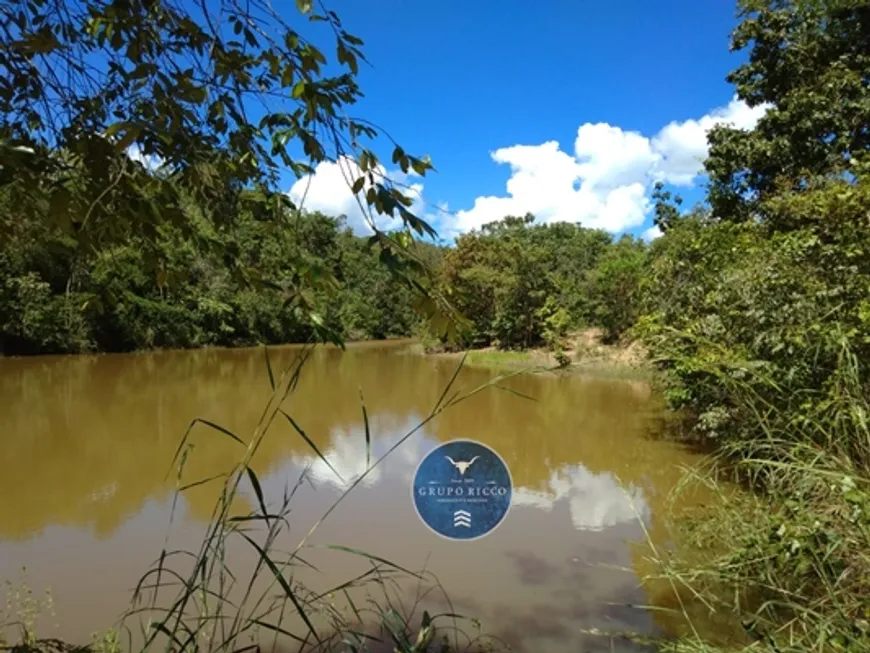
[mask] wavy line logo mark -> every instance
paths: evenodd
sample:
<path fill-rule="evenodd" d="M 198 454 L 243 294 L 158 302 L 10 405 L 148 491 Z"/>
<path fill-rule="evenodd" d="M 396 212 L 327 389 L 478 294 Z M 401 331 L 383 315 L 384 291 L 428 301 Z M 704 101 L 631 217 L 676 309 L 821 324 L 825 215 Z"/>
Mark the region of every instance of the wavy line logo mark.
<path fill-rule="evenodd" d="M 471 513 L 463 510 L 457 510 L 454 514 L 454 527 L 462 527 L 471 528 Z"/>
<path fill-rule="evenodd" d="M 448 539 L 463 540 L 477 539 L 493 531 L 504 520 L 511 505 L 512 480 L 506 463 L 492 448 L 472 440 L 452 440 L 438 446 L 427 454 L 419 464 L 413 479 L 412 490 L 414 505 L 420 519 L 434 532 Z"/>

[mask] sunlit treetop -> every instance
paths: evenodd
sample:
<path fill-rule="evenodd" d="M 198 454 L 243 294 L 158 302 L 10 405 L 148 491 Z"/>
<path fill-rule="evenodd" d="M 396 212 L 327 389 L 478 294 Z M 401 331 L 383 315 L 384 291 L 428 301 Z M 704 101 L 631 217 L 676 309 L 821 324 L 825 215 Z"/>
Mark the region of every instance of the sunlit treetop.
<path fill-rule="evenodd" d="M 710 153 L 705 165 L 711 181 L 709 199 L 716 216 L 730 220 L 764 219 L 764 201 L 785 192 L 799 191 L 821 181 L 847 179 L 860 172 L 870 144 L 870 5 L 863 0 L 740 0 L 739 11 L 740 22 L 732 35 L 731 50 L 745 51 L 748 59 L 731 73 L 727 80 L 734 84 L 738 97 L 752 106 L 765 106 L 769 108 L 751 132 L 721 125 L 709 133 Z"/>

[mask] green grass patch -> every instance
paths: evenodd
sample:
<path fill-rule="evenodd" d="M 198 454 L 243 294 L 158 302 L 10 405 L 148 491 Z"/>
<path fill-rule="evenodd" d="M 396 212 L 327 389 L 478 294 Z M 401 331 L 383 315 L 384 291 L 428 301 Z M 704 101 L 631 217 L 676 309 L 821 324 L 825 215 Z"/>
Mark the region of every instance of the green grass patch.
<path fill-rule="evenodd" d="M 538 366 L 542 366 L 547 364 L 543 357 L 537 357 L 528 351 L 473 350 L 468 352 L 468 356 L 466 360 L 466 365 L 483 366 L 497 368 L 529 368 Z"/>
<path fill-rule="evenodd" d="M 481 350 L 471 350 L 467 352 L 466 366 L 483 367 L 495 370 L 509 370 L 543 368 L 554 374 L 572 375 L 615 380 L 652 381 L 656 375 L 655 370 L 644 364 L 631 364 L 601 359 L 579 359 L 562 368 L 558 367 L 554 358 L 545 352 L 536 350 L 519 351 Z M 462 354 L 450 354 L 459 358 Z"/>

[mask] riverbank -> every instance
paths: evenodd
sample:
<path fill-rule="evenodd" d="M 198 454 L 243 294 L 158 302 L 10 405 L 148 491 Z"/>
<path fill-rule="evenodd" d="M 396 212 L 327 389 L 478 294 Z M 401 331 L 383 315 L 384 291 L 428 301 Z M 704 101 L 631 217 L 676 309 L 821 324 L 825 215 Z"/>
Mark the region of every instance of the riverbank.
<path fill-rule="evenodd" d="M 771 377 L 763 399 L 758 396 L 758 383 L 765 378 L 746 363 L 726 374 L 702 356 L 687 358 L 679 352 L 655 350 L 672 358 L 668 376 L 654 373 L 641 344 L 604 345 L 595 329 L 572 335 L 562 357 L 551 350 L 501 351 L 494 349 L 432 353 L 435 357 L 466 358 L 466 364 L 502 370 L 541 369 L 553 374 L 574 374 L 659 379 L 673 398 L 702 390 L 719 398 L 718 407 L 690 419 L 684 428 L 670 429 L 666 437 L 696 444 L 710 455 L 702 465 L 688 469 L 672 500 L 678 503 L 680 492 L 705 488 L 715 498 L 691 513 L 683 513 L 673 522 L 675 539 L 682 543 L 678 551 L 657 551 L 652 558 L 656 568 L 646 582 L 665 582 L 665 593 L 674 592 L 673 613 L 687 630 L 673 642 L 660 642 L 663 650 L 696 651 L 742 651 L 752 647 L 774 652 L 870 650 L 870 494 L 870 479 L 867 475 L 868 397 L 859 360 L 845 347 L 834 376 L 838 383 L 828 390 L 801 388 L 805 404 L 796 406 Z M 720 629 L 701 627 L 708 620 L 731 624 Z M 722 639 L 710 635 L 717 632 L 738 634 Z M 722 428 L 731 419 L 733 431 Z"/>
<path fill-rule="evenodd" d="M 522 350 L 503 350 L 492 347 L 459 351 L 448 351 L 431 343 L 421 342 L 416 350 L 436 359 L 460 360 L 465 357 L 465 366 L 487 368 L 501 371 L 534 370 L 540 373 L 579 375 L 616 379 L 651 380 L 654 376 L 654 371 L 648 361 L 647 353 L 639 341 L 626 341 L 615 344 L 604 344 L 601 329 L 589 328 L 567 336 L 560 351 L 539 347 Z"/>

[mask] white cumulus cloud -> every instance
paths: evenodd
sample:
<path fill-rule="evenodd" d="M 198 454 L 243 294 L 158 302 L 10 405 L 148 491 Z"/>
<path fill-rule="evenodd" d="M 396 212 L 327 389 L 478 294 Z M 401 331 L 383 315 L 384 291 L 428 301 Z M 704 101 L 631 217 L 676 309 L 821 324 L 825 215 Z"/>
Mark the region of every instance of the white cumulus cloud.
<path fill-rule="evenodd" d="M 707 155 L 707 132 L 717 124 L 728 123 L 740 128 L 752 128 L 768 107 L 750 107 L 735 98 L 728 105 L 715 109 L 702 118 L 671 122 L 651 137 L 605 123 L 585 123 L 578 128 L 572 153 L 564 152 L 555 140 L 536 145 L 516 145 L 498 149 L 490 155 L 495 163 L 510 165 L 510 173 L 505 195 L 477 197 L 472 208 L 456 212 L 447 229 L 453 234 L 465 232 L 508 215 L 535 214 L 541 222 L 572 222 L 617 233 L 643 224 L 651 208 L 649 193 L 653 183 L 660 180 L 674 185 L 691 186 L 703 169 L 703 162 Z M 655 237 L 657 231 L 650 229 L 643 234 L 647 238 Z"/>
<path fill-rule="evenodd" d="M 743 102 L 735 98 L 726 106 L 712 111 L 698 120 L 687 120 L 683 122 L 672 122 L 660 130 L 652 140 L 652 148 L 662 156 L 655 173 L 658 179 L 676 185 L 689 186 L 703 169 L 703 162 L 707 155 L 707 133 L 716 125 L 726 123 L 741 129 L 751 129 L 767 110 L 767 106 L 750 107 Z"/>
<path fill-rule="evenodd" d="M 288 193 L 291 200 L 306 210 L 319 211 L 331 216 L 345 215 L 349 226 L 357 233 L 372 233 L 369 225 L 350 186 L 361 174 L 360 169 L 352 159 L 342 156 L 335 162 L 329 161 L 321 162 L 315 168 L 313 175 L 306 175 L 295 182 Z M 406 175 L 399 171 L 388 172 L 383 166 L 378 166 L 375 174 L 376 178 L 387 179 L 402 185 L 401 190 L 415 202 L 408 210 L 416 215 L 420 215 L 423 207 L 423 183 L 409 183 L 410 175 Z M 378 228 L 386 230 L 398 227 L 402 222 L 399 216 L 378 215 L 373 209 L 371 214 Z M 359 196 L 359 201 L 365 206 L 364 195 L 370 185 L 367 181 Z"/>
<path fill-rule="evenodd" d="M 648 207 L 643 183 L 624 183 L 637 163 L 627 157 L 611 157 L 604 151 L 592 153 L 593 141 L 600 138 L 601 142 L 612 140 L 615 136 L 593 126 L 585 133 L 593 137 L 579 144 L 586 156 L 580 160 L 560 150 L 558 143 L 553 141 L 537 146 L 520 145 L 497 150 L 492 154 L 493 161 L 510 164 L 511 176 L 507 183 L 507 197 L 478 197 L 471 209 L 457 212 L 449 227 L 452 232 L 465 232 L 489 222 L 499 220 L 508 215 L 523 215 L 528 212 L 535 214 L 541 222 L 581 222 L 586 226 L 616 231 L 642 223 Z"/>
<path fill-rule="evenodd" d="M 491 153 L 493 162 L 508 166 L 510 171 L 504 194 L 476 197 L 472 207 L 449 215 L 428 214 L 423 199 L 423 186 L 414 176 L 379 168 L 378 174 L 409 187 L 405 189 L 415 201 L 410 211 L 437 225 L 441 236 L 452 237 L 509 215 L 532 213 L 542 222 L 571 222 L 616 233 L 644 225 L 652 208 L 649 192 L 656 181 L 687 187 L 692 186 L 703 171 L 703 162 L 707 155 L 707 132 L 717 124 L 727 123 L 739 128 L 752 128 L 767 110 L 767 106 L 751 107 L 734 97 L 727 105 L 715 109 L 700 118 L 671 122 L 650 136 L 605 123 L 584 123 L 578 128 L 571 152 L 564 151 L 555 140 L 535 145 L 521 144 L 500 148 Z M 313 174 L 296 181 L 288 193 L 297 204 L 332 215 L 346 214 L 349 225 L 359 233 L 371 232 L 348 185 L 359 176 L 359 170 L 350 158 L 342 158 L 335 162 L 320 162 Z M 400 219 L 374 215 L 379 227 L 389 229 L 400 225 Z M 651 227 L 644 232 L 644 238 L 652 239 L 659 233 Z"/>
<path fill-rule="evenodd" d="M 657 225 L 653 225 L 647 229 L 643 232 L 642 237 L 645 241 L 649 242 L 661 236 L 662 232 Z"/>
<path fill-rule="evenodd" d="M 628 132 L 605 123 L 589 124 L 579 126 L 574 146 L 575 154 L 580 163 L 578 172 L 583 184 L 595 189 L 607 190 L 633 184 L 642 179 L 649 169 L 659 162 L 660 157 L 651 147 L 649 139 L 636 132 Z"/>

